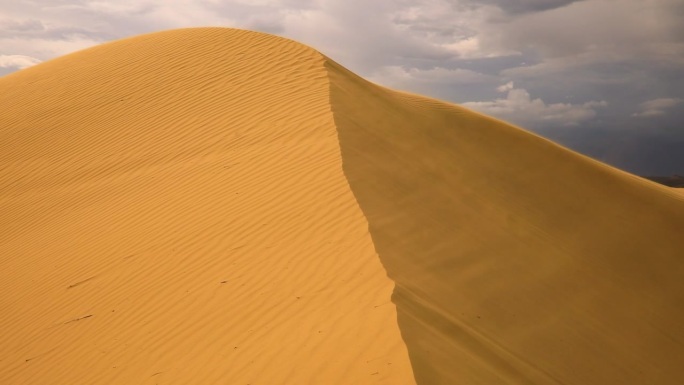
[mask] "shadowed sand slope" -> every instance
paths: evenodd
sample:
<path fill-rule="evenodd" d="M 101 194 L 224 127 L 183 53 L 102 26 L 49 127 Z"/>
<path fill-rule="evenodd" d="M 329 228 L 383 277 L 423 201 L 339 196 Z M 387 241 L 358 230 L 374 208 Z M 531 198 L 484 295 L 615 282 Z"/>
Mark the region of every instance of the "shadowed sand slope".
<path fill-rule="evenodd" d="M 338 141 L 329 104 L 328 77 L 320 53 L 291 41 L 263 34 L 225 29 L 192 29 L 151 34 L 103 45 L 49 62 L 0 79 L 0 364 L 0 384 L 349 384 L 366 383 L 409 384 L 414 382 L 408 355 L 396 322 L 396 310 L 390 299 L 393 288 L 373 248 L 367 224 L 344 177 Z"/>
<path fill-rule="evenodd" d="M 341 146 L 345 173 L 369 224 L 375 247 L 396 288 L 393 297 L 398 313 L 398 321 L 411 358 L 418 384 L 680 384 L 684 375 L 684 199 L 670 189 L 600 164 L 517 128 L 459 107 L 424 98 L 390 91 L 368 83 L 330 61 L 331 101 Z"/>
<path fill-rule="evenodd" d="M 0 384 L 9 384 L 501 384 L 679 384 L 684 376 L 684 195 L 595 162 L 517 128 L 450 104 L 392 91 L 370 84 L 313 50 L 288 40 L 254 32 L 209 28 L 163 32 L 118 41 L 53 60 L 0 79 Z"/>

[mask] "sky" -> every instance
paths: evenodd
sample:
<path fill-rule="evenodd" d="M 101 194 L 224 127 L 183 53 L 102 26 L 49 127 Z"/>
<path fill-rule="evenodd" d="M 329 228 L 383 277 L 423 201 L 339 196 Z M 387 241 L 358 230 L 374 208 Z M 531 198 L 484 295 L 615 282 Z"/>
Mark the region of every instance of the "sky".
<path fill-rule="evenodd" d="M 684 1 L 680 0 L 196 0 L 22 0 L 0 0 L 0 76 L 64 54 L 112 40 L 159 30 L 198 26 L 224 26 L 262 31 L 294 39 L 315 48 L 356 73 L 382 85 L 457 103 L 524 127 L 574 149 L 634 173 L 658 175 L 684 174 Z"/>

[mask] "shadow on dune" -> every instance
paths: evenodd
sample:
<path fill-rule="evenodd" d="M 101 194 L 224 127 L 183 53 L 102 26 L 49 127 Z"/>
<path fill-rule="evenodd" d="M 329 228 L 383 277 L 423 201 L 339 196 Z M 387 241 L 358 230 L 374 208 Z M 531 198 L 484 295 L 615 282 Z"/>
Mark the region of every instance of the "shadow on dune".
<path fill-rule="evenodd" d="M 397 306 L 398 322 L 418 384 L 564 384 L 646 383 L 655 378 L 672 385 L 684 373 L 673 354 L 682 358 L 684 334 L 675 321 L 684 321 L 683 312 L 671 305 L 682 302 L 684 289 L 675 271 L 684 272 L 676 247 L 682 247 L 676 231 L 684 225 L 684 205 L 646 185 L 632 183 L 632 178 L 558 147 L 545 140 L 459 108 L 382 89 L 372 85 L 329 60 L 327 64 L 331 81 L 331 103 L 339 138 L 345 175 L 367 221 L 378 255 L 395 287 L 392 300 Z M 646 265 L 644 252 L 656 238 L 662 247 L 649 253 Z M 647 234 L 649 227 L 660 228 Z"/>
<path fill-rule="evenodd" d="M 460 167 L 454 161 L 448 144 L 456 140 L 452 133 L 441 129 L 455 111 L 426 111 L 396 99 L 393 95 L 379 88 L 369 88 L 363 79 L 353 78 L 354 82 L 333 84 L 331 92 L 332 104 L 340 142 L 345 174 L 361 208 L 366 216 L 376 249 L 388 275 L 396 284 L 392 300 L 397 305 L 398 323 L 412 363 L 415 378 L 418 384 L 451 384 L 455 380 L 477 379 L 477 383 L 500 383 L 502 378 L 523 382 L 531 378 L 509 363 L 509 354 L 480 336 L 462 319 L 455 318 L 454 314 L 472 321 L 482 318 L 460 302 L 452 273 L 459 257 L 469 259 L 472 270 L 487 268 L 476 261 L 480 251 L 473 247 L 471 239 L 463 239 L 474 235 L 463 231 L 464 223 L 477 220 L 477 192 L 455 184 L 457 178 L 444 178 L 443 173 L 460 174 Z M 467 192 L 463 197 L 454 195 L 457 190 Z M 423 126 L 416 125 L 415 117 L 422 119 Z M 358 95 L 366 95 L 365 100 L 354 99 Z M 497 241 L 481 239 L 483 243 Z M 435 148 L 435 143 L 446 144 Z"/>

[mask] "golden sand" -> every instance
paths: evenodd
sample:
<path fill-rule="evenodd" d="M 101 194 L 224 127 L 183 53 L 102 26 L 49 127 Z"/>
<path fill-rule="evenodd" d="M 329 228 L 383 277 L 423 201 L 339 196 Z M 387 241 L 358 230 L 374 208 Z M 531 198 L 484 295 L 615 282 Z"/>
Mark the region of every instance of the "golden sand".
<path fill-rule="evenodd" d="M 161 32 L 108 43 L 0 77 L 0 384 L 679 384 L 684 376 L 684 206 L 682 194 L 589 159 L 515 127 L 450 104 L 386 89 L 361 79 L 314 50 L 283 38 L 218 27 Z"/>

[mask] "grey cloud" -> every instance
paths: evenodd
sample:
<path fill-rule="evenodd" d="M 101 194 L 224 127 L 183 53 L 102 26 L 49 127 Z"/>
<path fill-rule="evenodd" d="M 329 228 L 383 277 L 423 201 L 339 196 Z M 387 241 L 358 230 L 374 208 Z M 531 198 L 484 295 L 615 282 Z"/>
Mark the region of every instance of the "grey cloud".
<path fill-rule="evenodd" d="M 607 101 L 589 101 L 581 104 L 559 103 L 547 103 L 540 98 L 532 98 L 529 92 L 525 89 L 515 87 L 513 82 L 509 82 L 496 88 L 497 92 L 506 94 L 506 98 L 499 98 L 492 101 L 468 102 L 462 105 L 478 111 L 503 118 L 515 123 L 532 127 L 547 124 L 570 126 L 576 126 L 580 123 L 595 117 L 598 109 L 608 106 Z"/>
<path fill-rule="evenodd" d="M 517 50 L 532 50 L 547 58 L 566 58 L 584 54 L 583 59 L 606 60 L 630 59 L 638 56 L 653 55 L 656 60 L 681 60 L 684 50 L 682 46 L 684 35 L 684 26 L 681 22 L 681 4 L 674 0 L 661 0 L 646 2 L 639 0 L 595 0 L 589 1 L 575 2 L 564 8 L 546 12 L 523 15 L 495 25 L 494 28 L 483 31 L 482 39 L 487 45 L 511 47 Z"/>
<path fill-rule="evenodd" d="M 479 3 L 495 5 L 510 13 L 517 14 L 543 11 L 563 7 L 575 2 L 583 0 L 482 0 L 477 3 Z"/>
<path fill-rule="evenodd" d="M 75 36 L 86 36 L 91 39 L 99 41 L 104 41 L 114 38 L 114 35 L 92 29 L 75 26 L 47 25 L 38 20 L 19 20 L 18 21 L 0 20 L 0 38 L 23 39 L 31 40 L 32 39 L 55 40 L 67 40 Z"/>
<path fill-rule="evenodd" d="M 644 102 L 639 105 L 639 111 L 633 114 L 633 116 L 645 118 L 650 117 L 664 115 L 666 110 L 681 104 L 684 100 L 677 98 L 659 98 Z"/>
<path fill-rule="evenodd" d="M 311 45 L 362 75 L 369 75 L 381 67 L 394 65 L 430 67 L 437 63 L 446 61 L 456 55 L 443 45 L 443 39 L 434 39 L 433 33 L 418 33 L 405 24 L 399 24 L 395 21 L 400 14 L 411 13 L 411 6 L 403 6 L 388 0 L 380 0 L 371 2 L 359 0 L 347 1 L 322 1 L 319 8 L 304 14 L 287 19 L 285 24 L 286 35 Z"/>
<path fill-rule="evenodd" d="M 18 20 L 7 19 L 0 21 L 0 26 L 5 33 L 24 33 L 28 32 L 41 31 L 45 29 L 45 25 L 39 20 L 34 19 Z"/>

